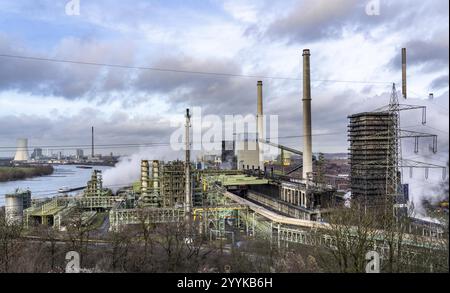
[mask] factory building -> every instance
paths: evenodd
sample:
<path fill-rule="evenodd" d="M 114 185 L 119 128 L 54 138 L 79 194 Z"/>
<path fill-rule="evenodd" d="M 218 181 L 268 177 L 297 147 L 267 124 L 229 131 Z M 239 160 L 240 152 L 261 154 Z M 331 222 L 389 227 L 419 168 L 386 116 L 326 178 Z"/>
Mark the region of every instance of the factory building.
<path fill-rule="evenodd" d="M 260 159 L 259 146 L 257 142 L 253 140 L 242 140 L 237 143 L 237 156 L 238 170 L 258 169 L 260 163 Z"/>
<path fill-rule="evenodd" d="M 185 185 L 184 162 L 180 161 L 174 161 L 165 163 L 157 160 L 152 161 L 152 171 L 150 177 L 149 168 L 149 160 L 141 160 L 141 178 L 140 187 L 141 196 L 144 206 L 163 207 L 171 207 L 182 204 L 184 203 Z"/>
<path fill-rule="evenodd" d="M 352 196 L 357 197 L 374 198 L 378 196 L 386 195 L 387 177 L 386 165 L 387 159 L 390 154 L 390 147 L 396 139 L 392 121 L 392 114 L 385 112 L 367 112 L 348 116 L 349 120 L 348 139 L 350 143 L 349 151 L 349 155 L 351 167 L 351 182 Z"/>
<path fill-rule="evenodd" d="M 166 207 L 171 207 L 183 204 L 185 200 L 185 183 L 184 162 L 180 161 L 173 161 L 162 165 L 161 191 L 161 206 Z"/>
<path fill-rule="evenodd" d="M 43 158 L 43 155 L 42 148 L 34 148 L 34 149 L 30 157 L 32 159 L 38 160 Z"/>

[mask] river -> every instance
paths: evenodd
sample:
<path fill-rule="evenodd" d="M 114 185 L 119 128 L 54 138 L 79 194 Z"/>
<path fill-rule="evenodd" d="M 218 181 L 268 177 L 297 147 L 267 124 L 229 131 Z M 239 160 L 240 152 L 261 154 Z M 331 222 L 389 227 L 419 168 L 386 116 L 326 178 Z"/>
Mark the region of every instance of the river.
<path fill-rule="evenodd" d="M 112 168 L 107 166 L 95 166 L 91 169 L 86 169 L 78 168 L 74 165 L 54 165 L 54 170 L 53 174 L 45 176 L 35 177 L 23 180 L 0 182 L 0 206 L 4 206 L 4 195 L 8 193 L 13 193 L 16 188 L 25 189 L 29 189 L 32 193 L 32 198 L 52 197 L 58 194 L 57 190 L 63 187 L 74 188 L 84 186 L 90 178 L 93 171 L 95 169 L 103 171 Z M 77 191 L 76 193 L 81 191 Z"/>

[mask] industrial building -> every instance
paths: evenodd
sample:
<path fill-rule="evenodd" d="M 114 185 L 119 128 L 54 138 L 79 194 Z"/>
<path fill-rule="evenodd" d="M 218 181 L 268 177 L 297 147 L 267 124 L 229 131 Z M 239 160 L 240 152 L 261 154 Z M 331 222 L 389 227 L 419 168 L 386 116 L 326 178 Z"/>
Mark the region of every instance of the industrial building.
<path fill-rule="evenodd" d="M 395 140 L 395 130 L 392 121 L 392 114 L 388 112 L 369 112 L 367 113 L 361 113 L 349 116 L 349 126 L 348 135 L 350 144 L 349 151 L 350 149 L 349 158 L 351 162 L 351 185 L 353 197 L 363 197 L 376 198 L 387 194 L 386 186 L 387 182 L 386 162 L 391 150 L 391 145 Z"/>
<path fill-rule="evenodd" d="M 222 161 L 234 162 L 236 154 L 236 168 L 195 168 L 190 159 L 190 112 L 186 110 L 185 139 L 185 160 L 167 162 L 145 158 L 135 168 L 140 170 L 140 178 L 133 184 L 123 188 L 114 194 L 103 186 L 101 171 L 94 170 L 84 192 L 76 196 L 60 196 L 50 199 L 35 200 L 31 205 L 25 204 L 24 198 L 11 196 L 8 202 L 10 208 L 9 217 L 15 220 L 22 213 L 26 228 L 33 225 L 50 225 L 64 232 L 73 217 L 80 217 L 84 225 L 89 225 L 99 213 L 107 214 L 109 231 L 117 231 L 126 226 L 180 222 L 184 222 L 191 226 L 194 222 L 203 235 L 208 235 L 210 240 L 217 239 L 231 240 L 233 246 L 239 237 L 265 237 L 278 246 L 292 242 L 313 246 L 320 246 L 333 249 L 333 235 L 329 233 L 330 225 L 326 222 L 327 216 L 336 206 L 341 204 L 336 188 L 323 179 L 321 183 L 314 169 L 317 165 L 313 159 L 310 71 L 310 51 L 306 48 L 303 52 L 303 94 L 302 98 L 303 128 L 303 151 L 265 141 L 262 125 L 263 109 L 262 82 L 257 82 L 257 135 L 255 140 L 245 139 L 227 146 L 228 142 L 222 142 Z M 351 187 L 354 197 L 376 198 L 387 194 L 396 195 L 401 182 L 398 175 L 398 159 L 396 150 L 398 146 L 397 116 L 391 111 L 375 111 L 350 116 L 349 132 L 351 171 Z M 263 148 L 265 144 L 281 149 L 280 165 L 287 170 L 277 174 L 271 166 L 265 164 Z M 422 225 L 420 233 L 440 237 L 443 233 L 439 226 Z M 293 161 L 288 153 L 297 155 L 297 160 L 301 158 L 301 163 L 291 167 Z M 385 243 L 374 242 L 374 249 L 384 249 Z M 416 245 L 408 241 L 407 245 Z"/>
<path fill-rule="evenodd" d="M 38 160 L 42 159 L 44 157 L 43 155 L 42 148 L 34 148 L 34 149 L 30 157 L 31 159 Z"/>
<path fill-rule="evenodd" d="M 237 142 L 237 164 L 239 170 L 253 169 L 258 169 L 260 166 L 260 158 L 259 145 L 256 141 L 252 140 L 243 140 Z"/>

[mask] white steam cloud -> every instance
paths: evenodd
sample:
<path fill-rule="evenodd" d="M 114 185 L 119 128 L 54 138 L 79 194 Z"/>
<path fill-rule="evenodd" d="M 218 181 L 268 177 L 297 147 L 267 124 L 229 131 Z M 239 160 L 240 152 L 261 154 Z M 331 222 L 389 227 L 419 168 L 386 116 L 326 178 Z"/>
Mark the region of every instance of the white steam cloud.
<path fill-rule="evenodd" d="M 438 135 L 438 151 L 435 155 L 431 150 L 431 139 L 423 138 L 419 139 L 419 154 L 414 153 L 414 139 L 406 139 L 402 140 L 402 154 L 403 158 L 446 167 L 449 159 L 449 94 L 448 91 L 433 100 L 423 99 L 409 99 L 405 104 L 415 104 L 422 105 L 427 107 L 427 121 L 426 125 L 420 125 L 421 115 L 420 111 L 405 111 L 401 113 L 401 123 L 403 129 L 429 133 Z M 428 179 L 425 175 L 425 169 L 419 168 L 413 169 L 413 175 L 411 178 L 409 168 L 403 168 L 403 183 L 409 183 L 409 196 L 414 205 L 414 213 L 416 217 L 424 219 L 430 219 L 426 216 L 426 212 L 422 205 L 422 201 L 425 200 L 435 203 L 447 197 L 448 199 L 448 192 L 444 187 L 445 178 L 443 178 L 443 170 L 430 168 L 428 172 Z M 446 169 L 445 177 L 448 178 L 448 169 Z"/>
<path fill-rule="evenodd" d="M 169 148 L 161 149 L 153 148 L 155 149 L 140 149 L 137 153 L 127 156 L 121 158 L 114 168 L 109 169 L 104 172 L 103 177 L 104 186 L 111 189 L 115 192 L 122 187 L 129 186 L 140 179 L 140 170 L 141 160 L 145 159 L 148 160 L 161 160 L 165 161 L 183 158 L 183 152 L 174 151 Z"/>

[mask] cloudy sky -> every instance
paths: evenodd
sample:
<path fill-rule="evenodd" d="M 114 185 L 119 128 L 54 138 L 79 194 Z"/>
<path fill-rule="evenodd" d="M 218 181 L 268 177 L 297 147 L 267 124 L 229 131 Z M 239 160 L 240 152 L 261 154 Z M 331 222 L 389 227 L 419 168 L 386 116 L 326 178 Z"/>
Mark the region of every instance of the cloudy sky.
<path fill-rule="evenodd" d="M 301 75 L 301 53 L 303 48 L 311 48 L 314 152 L 347 152 L 347 114 L 372 110 L 388 103 L 392 81 L 400 85 L 401 77 L 400 51 L 403 46 L 408 49 L 408 75 L 409 99 L 401 103 L 428 105 L 428 126 L 420 126 L 420 115 L 402 115 L 402 124 L 406 129 L 432 132 L 439 135 L 440 153 L 432 159 L 425 149 L 422 154 L 437 163 L 446 161 L 448 156 L 449 82 L 449 9 L 447 0 L 412 0 L 379 1 L 379 15 L 368 15 L 365 8 L 370 1 L 360 0 L 270 1 L 260 0 L 144 1 L 80 0 L 80 15 L 66 15 L 67 0 L 0 0 L 0 104 L 0 146 L 13 147 L 18 137 L 28 137 L 31 146 L 90 144 L 90 125 L 95 125 L 98 144 L 168 142 L 173 129 L 169 121 L 182 114 L 187 107 L 201 106 L 204 114 L 247 114 L 256 112 L 256 82 L 261 78 L 207 75 L 119 68 L 19 59 L 5 56 L 23 56 L 98 63 L 239 75 L 274 77 L 264 79 L 264 109 L 266 114 L 279 115 L 279 136 L 302 136 L 301 119 Z M 279 139 L 284 144 L 301 149 L 301 138 Z M 132 153 L 137 149 L 107 149 L 98 151 Z M 156 154 L 167 152 L 159 146 L 150 150 Z M 13 154 L 8 149 L 2 148 L 0 157 Z M 434 92 L 434 100 L 428 101 L 429 92 Z"/>

